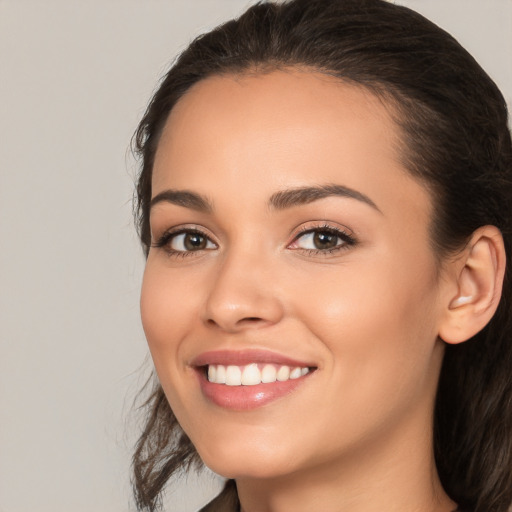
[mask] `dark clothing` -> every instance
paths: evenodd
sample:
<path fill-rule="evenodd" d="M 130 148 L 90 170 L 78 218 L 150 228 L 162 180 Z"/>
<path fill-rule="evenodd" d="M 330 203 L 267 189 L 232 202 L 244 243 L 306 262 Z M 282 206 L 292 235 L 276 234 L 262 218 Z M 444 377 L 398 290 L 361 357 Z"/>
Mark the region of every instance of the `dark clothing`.
<path fill-rule="evenodd" d="M 228 480 L 222 492 L 214 499 L 198 512 L 240 512 L 240 505 L 236 489 L 236 485 L 234 480 Z"/>

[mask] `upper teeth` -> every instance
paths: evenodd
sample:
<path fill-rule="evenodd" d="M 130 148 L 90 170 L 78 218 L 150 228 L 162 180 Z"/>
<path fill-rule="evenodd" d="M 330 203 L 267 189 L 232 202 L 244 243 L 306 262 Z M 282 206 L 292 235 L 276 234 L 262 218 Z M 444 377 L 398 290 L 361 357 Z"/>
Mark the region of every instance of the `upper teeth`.
<path fill-rule="evenodd" d="M 208 380 L 213 383 L 220 384 L 225 384 L 230 386 L 251 385 L 256 385 L 262 383 L 271 383 L 277 381 L 286 381 L 290 379 L 296 379 L 310 372 L 308 367 L 291 367 L 286 365 L 276 366 L 272 364 L 267 364 L 261 367 L 257 363 L 254 363 L 243 366 L 239 366 L 231 365 L 227 366 L 221 365 L 208 365 Z"/>

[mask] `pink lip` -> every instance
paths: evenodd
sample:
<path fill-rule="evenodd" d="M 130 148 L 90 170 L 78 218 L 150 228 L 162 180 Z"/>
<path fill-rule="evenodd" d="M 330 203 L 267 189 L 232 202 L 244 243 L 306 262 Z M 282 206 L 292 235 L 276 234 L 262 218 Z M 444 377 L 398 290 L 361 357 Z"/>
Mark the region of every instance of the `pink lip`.
<path fill-rule="evenodd" d="M 192 361 L 191 365 L 195 367 L 202 393 L 206 398 L 217 406 L 236 411 L 246 411 L 258 408 L 290 394 L 305 382 L 314 372 L 309 373 L 297 379 L 292 379 L 282 382 L 269 383 L 250 386 L 230 386 L 223 384 L 216 384 L 208 381 L 204 367 L 210 364 L 223 365 L 237 365 L 241 366 L 252 363 L 262 363 L 281 365 L 286 365 L 292 367 L 308 367 L 312 368 L 316 366 L 305 362 L 301 362 L 273 352 L 261 350 L 246 350 L 242 351 L 214 351 L 203 353 Z"/>
<path fill-rule="evenodd" d="M 235 351 L 223 350 L 204 352 L 191 361 L 191 366 L 198 367 L 212 364 L 231 365 L 237 365 L 241 366 L 253 363 L 284 365 L 292 367 L 314 367 L 315 365 L 308 362 L 296 360 L 280 354 L 265 350 L 261 350 L 247 349 L 248 350 Z"/>

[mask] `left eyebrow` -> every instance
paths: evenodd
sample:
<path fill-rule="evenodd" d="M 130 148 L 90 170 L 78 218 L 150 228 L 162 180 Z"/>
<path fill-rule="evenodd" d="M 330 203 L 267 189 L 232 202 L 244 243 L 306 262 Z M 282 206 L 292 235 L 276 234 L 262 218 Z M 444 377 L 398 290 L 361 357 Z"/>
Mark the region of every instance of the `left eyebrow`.
<path fill-rule="evenodd" d="M 354 199 L 363 202 L 379 212 L 382 213 L 376 204 L 367 196 L 358 191 L 341 185 L 333 184 L 309 187 L 301 187 L 289 189 L 277 192 L 272 195 L 269 200 L 269 206 L 274 209 L 281 210 L 300 205 L 307 204 L 325 198 L 333 196 L 339 196 Z"/>

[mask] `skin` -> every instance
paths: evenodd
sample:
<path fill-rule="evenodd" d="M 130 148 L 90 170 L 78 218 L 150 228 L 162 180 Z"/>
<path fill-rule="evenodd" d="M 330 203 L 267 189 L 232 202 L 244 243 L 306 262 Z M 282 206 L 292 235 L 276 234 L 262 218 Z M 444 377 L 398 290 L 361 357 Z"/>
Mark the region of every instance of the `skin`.
<path fill-rule="evenodd" d="M 369 92 L 316 73 L 291 70 L 258 75 L 211 77 L 196 84 L 178 103 L 170 115 L 157 150 L 153 179 L 153 198 L 167 190 L 187 190 L 207 197 L 213 208 L 210 213 L 163 201 L 153 206 L 150 219 L 154 244 L 171 228 L 199 228 L 211 240 L 203 250 L 171 253 L 181 239 L 150 250 L 144 278 L 141 303 L 143 324 L 158 376 L 175 415 L 207 465 L 219 474 L 236 479 L 243 512 L 326 511 L 450 511 L 456 508 L 440 486 L 432 454 L 432 415 L 435 393 L 444 349 L 438 335 L 446 318 L 446 306 L 455 290 L 432 251 L 428 238 L 433 206 L 427 190 L 403 169 L 397 147 L 400 135 L 387 106 Z M 191 360 L 207 350 L 264 349 L 316 364 L 317 369 L 292 393 L 257 409 L 232 412 L 211 403 L 201 392 Z M 269 198 L 278 191 L 329 184 L 346 186 L 370 199 L 374 205 L 352 197 L 333 196 L 279 210 L 268 206 Z M 299 236 L 301 228 L 324 230 L 326 225 L 349 233 L 355 241 L 352 245 L 338 238 L 340 250 L 329 253 L 321 249 L 310 251 L 312 241 Z M 447 275 L 457 274 L 450 266 Z"/>

